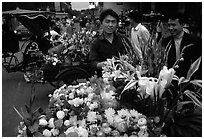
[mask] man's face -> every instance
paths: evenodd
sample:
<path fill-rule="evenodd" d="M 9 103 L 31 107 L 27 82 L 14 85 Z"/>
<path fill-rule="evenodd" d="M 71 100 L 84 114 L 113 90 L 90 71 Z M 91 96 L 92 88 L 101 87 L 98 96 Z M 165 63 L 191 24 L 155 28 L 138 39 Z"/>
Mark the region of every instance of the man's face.
<path fill-rule="evenodd" d="M 179 19 L 169 19 L 168 22 L 168 28 L 172 36 L 177 36 L 183 29 L 183 25 L 179 23 Z"/>
<path fill-rule="evenodd" d="M 107 15 L 104 19 L 101 26 L 102 26 L 103 31 L 106 33 L 111 34 L 116 30 L 117 22 L 116 18 L 112 17 L 111 15 Z"/>

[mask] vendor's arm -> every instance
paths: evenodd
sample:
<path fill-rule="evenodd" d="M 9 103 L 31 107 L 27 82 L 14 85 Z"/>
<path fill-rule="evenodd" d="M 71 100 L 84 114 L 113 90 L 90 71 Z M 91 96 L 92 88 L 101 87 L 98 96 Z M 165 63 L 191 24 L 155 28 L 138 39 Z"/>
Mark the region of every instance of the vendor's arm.
<path fill-rule="evenodd" d="M 89 59 L 91 63 L 91 66 L 94 68 L 101 69 L 103 65 L 102 62 L 99 62 L 99 54 L 97 50 L 98 45 L 96 44 L 98 43 L 93 42 L 90 47 Z"/>

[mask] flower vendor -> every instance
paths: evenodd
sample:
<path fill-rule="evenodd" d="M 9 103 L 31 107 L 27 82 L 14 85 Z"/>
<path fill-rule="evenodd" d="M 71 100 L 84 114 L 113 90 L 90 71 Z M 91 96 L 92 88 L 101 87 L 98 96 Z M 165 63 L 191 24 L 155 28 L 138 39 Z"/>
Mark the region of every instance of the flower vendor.
<path fill-rule="evenodd" d="M 101 71 L 104 64 L 104 60 L 105 62 L 107 58 L 112 58 L 112 56 L 116 56 L 119 57 L 119 54 L 125 54 L 127 49 L 123 42 L 124 40 L 130 45 L 131 45 L 128 39 L 124 36 L 116 32 L 116 26 L 117 28 L 119 18 L 116 12 L 111 9 L 106 9 L 108 10 L 103 11 L 100 16 L 101 28 L 102 26 L 103 31 L 102 35 L 101 35 L 94 40 L 90 47 L 90 51 L 89 60 L 91 61 L 92 65 L 92 67 L 99 71 L 97 76 L 101 76 Z"/>
<path fill-rule="evenodd" d="M 185 33 L 183 29 L 185 20 L 184 15 L 180 14 L 173 14 L 168 17 L 168 29 L 170 32 L 171 36 L 168 37 L 163 40 L 163 46 L 167 47 L 166 48 L 167 56 L 167 64 L 168 68 L 177 67 L 176 69 L 176 73 L 175 73 L 179 78 L 182 77 L 186 77 L 186 76 L 191 64 L 202 55 L 202 47 L 201 40 L 192 36 L 192 35 Z M 201 77 L 202 70 L 201 69 L 201 64 L 200 67 L 198 71 L 194 74 L 194 78 L 197 79 L 201 79 L 202 75 Z"/>

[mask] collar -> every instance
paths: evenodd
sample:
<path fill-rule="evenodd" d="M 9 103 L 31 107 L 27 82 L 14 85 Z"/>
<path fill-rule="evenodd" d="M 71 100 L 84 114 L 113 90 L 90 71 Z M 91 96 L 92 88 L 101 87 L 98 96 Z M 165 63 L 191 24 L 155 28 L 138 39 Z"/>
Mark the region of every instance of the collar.
<path fill-rule="evenodd" d="M 104 33 L 102 33 L 99 38 L 101 40 L 102 40 L 106 39 L 104 35 Z M 118 37 L 118 33 L 114 32 L 113 35 L 113 39 L 117 38 Z"/>
<path fill-rule="evenodd" d="M 140 26 L 141 26 L 141 23 L 139 23 L 136 27 L 132 28 L 135 30 L 133 31 L 138 31 Z"/>
<path fill-rule="evenodd" d="M 182 38 L 184 34 L 184 31 L 182 31 L 178 36 L 174 37 L 174 40 L 178 40 Z"/>

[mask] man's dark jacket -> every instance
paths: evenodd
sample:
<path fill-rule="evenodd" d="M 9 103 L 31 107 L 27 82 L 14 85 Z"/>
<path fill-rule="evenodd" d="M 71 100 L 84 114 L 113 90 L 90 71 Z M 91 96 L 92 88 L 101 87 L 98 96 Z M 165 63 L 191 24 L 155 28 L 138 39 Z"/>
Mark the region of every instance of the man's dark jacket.
<path fill-rule="evenodd" d="M 176 74 L 179 78 L 182 77 L 186 77 L 191 64 L 201 56 L 202 56 L 202 40 L 191 35 L 186 33 L 184 33 L 180 46 L 180 53 L 184 47 L 189 45 L 192 44 L 194 44 L 188 47 L 182 52 L 184 52 L 183 59 L 184 57 L 184 61 L 180 61 L 178 65 L 180 66 L 178 67 L 180 68 L 176 69 Z M 197 79 L 202 79 L 202 61 L 199 68 L 199 69 L 193 76 L 192 78 Z M 172 37 L 171 36 L 166 38 L 162 40 L 162 46 L 167 47 L 168 43 L 170 42 Z M 173 68 L 168 66 L 172 61 L 173 59 L 172 57 L 168 57 L 168 59 L 167 64 L 168 68 Z"/>

